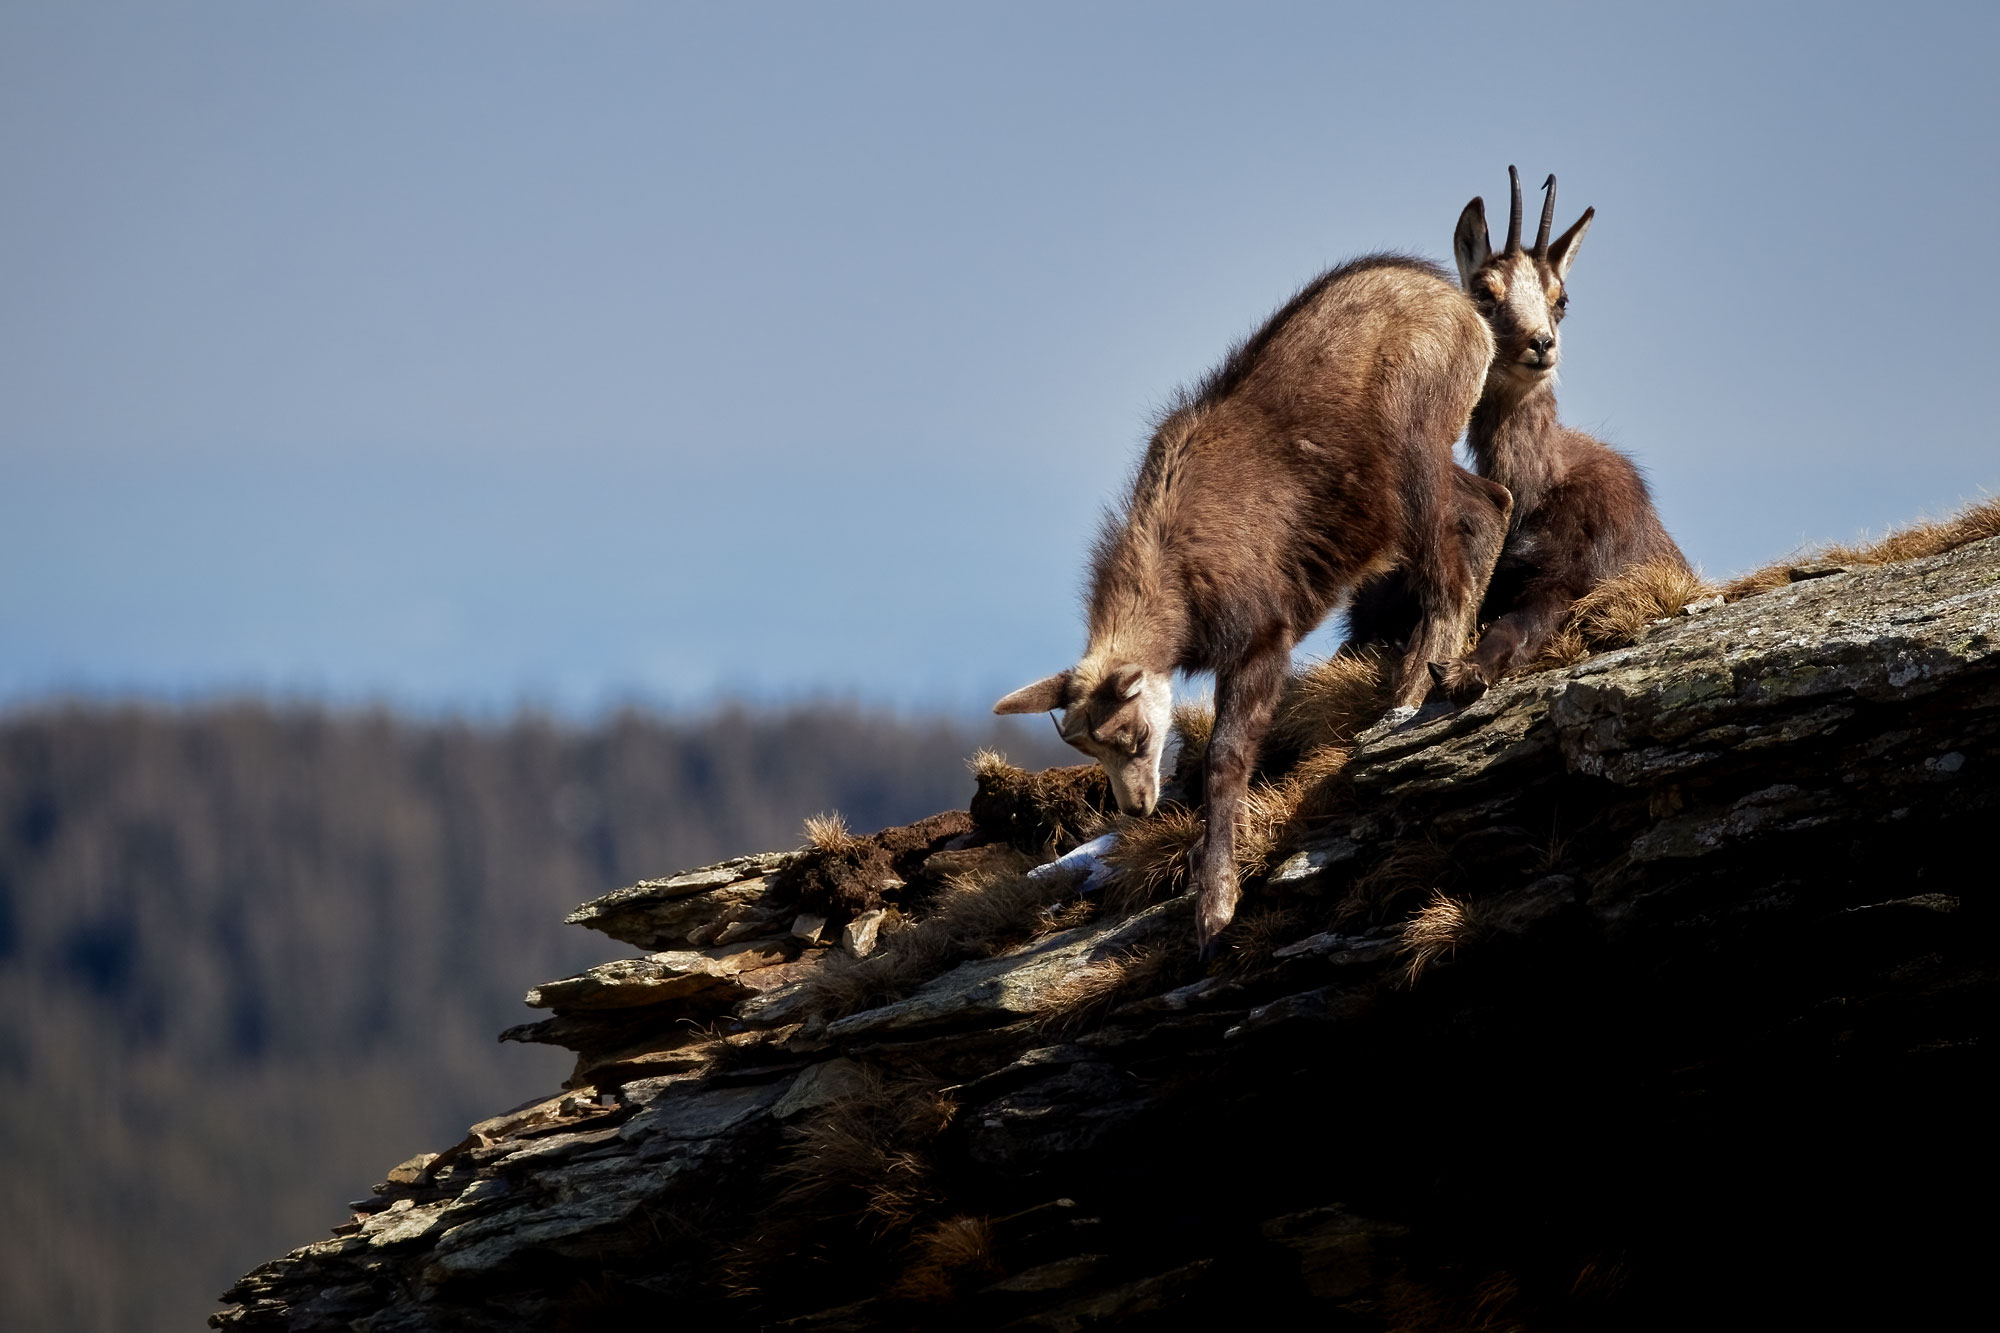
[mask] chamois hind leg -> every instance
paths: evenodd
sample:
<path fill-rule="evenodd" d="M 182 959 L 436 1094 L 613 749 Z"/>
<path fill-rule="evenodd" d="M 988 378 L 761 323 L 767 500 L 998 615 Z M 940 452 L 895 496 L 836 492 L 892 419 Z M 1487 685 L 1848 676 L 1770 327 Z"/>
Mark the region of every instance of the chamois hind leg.
<path fill-rule="evenodd" d="M 1478 606 L 1499 555 L 1512 499 L 1504 487 L 1461 471 L 1463 477 L 1449 493 L 1454 502 L 1446 513 L 1430 507 L 1418 514 L 1407 570 L 1421 615 L 1405 649 L 1391 703 L 1391 720 L 1407 719 L 1423 704 L 1432 684 L 1431 663 L 1462 658 L 1477 625 Z"/>
<path fill-rule="evenodd" d="M 1204 836 L 1194 853 L 1193 880 L 1197 891 L 1196 922 L 1197 943 L 1204 958 L 1212 953 L 1215 939 L 1231 922 L 1240 896 L 1235 865 L 1236 826 L 1256 756 L 1289 670 L 1292 638 L 1286 635 L 1258 650 L 1234 670 L 1218 678 L 1215 723 L 1204 761 Z"/>

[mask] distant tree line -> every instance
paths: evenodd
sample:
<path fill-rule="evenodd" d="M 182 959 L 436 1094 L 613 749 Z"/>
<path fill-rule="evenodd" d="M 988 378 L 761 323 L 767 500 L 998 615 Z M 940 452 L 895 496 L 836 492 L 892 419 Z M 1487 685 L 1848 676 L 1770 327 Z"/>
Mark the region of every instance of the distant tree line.
<path fill-rule="evenodd" d="M 969 799 L 968 754 L 989 743 L 1032 765 L 1070 757 L 1045 733 L 815 706 L 770 713 L 731 708 L 690 720 L 627 711 L 585 728 L 528 715 L 503 725 L 416 722 L 384 712 L 336 712 L 244 702 L 179 711 L 137 706 L 49 706 L 0 715 L 0 1215 L 16 1233 L 0 1251 L 0 1328 L 138 1329 L 197 1326 L 223 1285 L 248 1265 L 317 1236 L 401 1154 L 446 1146 L 471 1121 L 554 1087 L 567 1071 L 563 1055 L 495 1044 L 497 1029 L 532 1016 L 519 999 L 528 986 L 621 953 L 624 947 L 559 923 L 575 903 L 624 883 L 748 851 L 796 845 L 804 816 L 837 808 L 858 831 L 907 821 Z"/>

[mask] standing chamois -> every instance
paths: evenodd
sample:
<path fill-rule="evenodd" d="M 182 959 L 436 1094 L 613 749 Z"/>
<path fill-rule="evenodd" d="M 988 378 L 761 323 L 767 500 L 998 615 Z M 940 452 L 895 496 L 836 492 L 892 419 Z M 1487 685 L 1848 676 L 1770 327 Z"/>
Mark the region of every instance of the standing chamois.
<path fill-rule="evenodd" d="M 1535 660 L 1565 624 L 1575 603 L 1603 581 L 1641 564 L 1659 561 L 1691 574 L 1684 555 L 1664 528 L 1637 465 L 1613 447 L 1558 422 L 1554 388 L 1569 269 L 1595 214 L 1592 207 L 1551 244 L 1556 180 L 1550 175 L 1534 248 L 1521 247 L 1522 200 L 1518 173 L 1509 166 L 1512 197 L 1507 247 L 1496 253 L 1491 246 L 1482 198 L 1475 197 L 1462 212 L 1454 236 L 1454 256 L 1465 289 L 1493 331 L 1496 352 L 1468 430 L 1468 443 L 1481 476 L 1505 486 L 1513 498 L 1511 525 L 1480 610 L 1484 631 L 1470 656 L 1431 668 L 1444 692 L 1457 703 L 1476 698 L 1510 670 Z"/>
<path fill-rule="evenodd" d="M 1479 397 L 1495 347 L 1487 323 L 1443 271 L 1419 259 L 1376 255 L 1354 261 L 1315 279 L 1165 414 L 1151 440 L 1122 513 L 1109 518 L 1095 548 L 1088 608 L 1089 644 L 1079 664 L 1008 695 L 994 706 L 1002 714 L 1063 710 L 1063 739 L 1103 764 L 1120 810 L 1147 815 L 1157 803 L 1175 670 L 1216 673 L 1216 720 L 1204 762 L 1205 833 L 1194 855 L 1198 940 L 1205 951 L 1231 919 L 1239 896 L 1234 865 L 1235 821 L 1296 644 L 1364 578 L 1401 564 L 1420 614 L 1403 653 L 1392 699 L 1396 717 L 1412 715 L 1430 689 L 1429 661 L 1460 656 L 1505 526 L 1495 522 L 1487 549 L 1467 554 L 1457 519 L 1451 448 Z"/>

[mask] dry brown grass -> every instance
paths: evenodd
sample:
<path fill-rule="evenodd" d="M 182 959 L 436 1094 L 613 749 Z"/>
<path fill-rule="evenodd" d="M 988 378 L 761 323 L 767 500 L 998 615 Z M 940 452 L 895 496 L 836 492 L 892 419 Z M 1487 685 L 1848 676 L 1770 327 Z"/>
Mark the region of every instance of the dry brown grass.
<path fill-rule="evenodd" d="M 839 856 L 857 850 L 864 841 L 851 833 L 844 819 L 837 811 L 816 814 L 805 819 L 803 831 L 805 846 L 800 850 L 826 857 Z"/>
<path fill-rule="evenodd" d="M 1675 615 L 1688 604 L 1716 594 L 1720 590 L 1684 565 L 1672 560 L 1654 560 L 1636 565 L 1598 585 L 1574 604 L 1563 628 L 1538 657 L 1530 670 L 1542 670 L 1574 665 L 1592 654 L 1632 645 L 1652 622 Z"/>
<path fill-rule="evenodd" d="M 1221 961 L 1222 970 L 1233 973 L 1249 972 L 1269 962 L 1275 949 L 1298 938 L 1303 930 L 1304 915 L 1294 906 L 1266 906 L 1253 908 L 1237 917 L 1226 937 L 1229 946 Z"/>
<path fill-rule="evenodd" d="M 870 956 L 858 959 L 841 952 L 830 953 L 806 982 L 813 992 L 815 1008 L 829 1018 L 837 1018 L 905 994 L 959 961 L 988 955 L 1049 929 L 1050 909 L 1066 896 L 1071 886 L 1058 876 L 1037 881 L 1009 870 L 949 877 L 923 918 L 886 937 Z"/>
<path fill-rule="evenodd" d="M 911 1244 L 908 1264 L 889 1291 L 893 1298 L 927 1304 L 944 1304 L 956 1299 L 971 1284 L 984 1284 L 1002 1271 L 994 1257 L 994 1228 L 987 1218 L 961 1214 L 933 1224 L 919 1231 Z"/>
<path fill-rule="evenodd" d="M 1346 806 L 1351 790 L 1341 778 L 1351 752 L 1336 744 L 1315 747 L 1280 780 L 1254 782 L 1246 793 L 1237 821 L 1234 856 L 1239 882 L 1266 875 L 1289 839 L 1312 821 L 1337 812 Z M 1106 907 L 1123 914 L 1183 892 L 1188 888 L 1190 854 L 1202 840 L 1205 826 L 1200 812 L 1180 806 L 1166 806 L 1148 818 L 1117 820 L 1118 841 L 1104 858 L 1115 874 L 1105 892 Z"/>
<path fill-rule="evenodd" d="M 1115 874 L 1105 893 L 1108 908 L 1123 913 L 1187 891 L 1190 853 L 1202 840 L 1205 825 L 1199 812 L 1174 805 L 1143 819 L 1119 819 L 1118 840 L 1104 858 Z M 1295 783 L 1254 783 L 1247 792 L 1237 822 L 1234 856 L 1239 880 L 1251 879 L 1266 872 L 1271 856 L 1295 816 L 1304 791 Z"/>
<path fill-rule="evenodd" d="M 1402 930 L 1401 949 L 1406 958 L 1405 985 L 1414 985 L 1421 975 L 1436 962 L 1448 958 L 1468 941 L 1473 925 L 1473 913 L 1466 903 L 1435 891 L 1430 903 L 1412 917 Z"/>
<path fill-rule="evenodd" d="M 1899 562 L 1941 554 L 1981 540 L 2000 536 L 2000 497 L 1976 502 L 1941 520 L 1920 521 L 1868 543 L 1832 543 L 1806 549 L 1787 558 L 1735 578 L 1722 588 L 1722 596 L 1732 602 L 1796 582 L 1793 571 L 1818 566 L 1866 567 Z"/>
<path fill-rule="evenodd" d="M 1290 771 L 1284 781 L 1296 791 L 1295 820 L 1307 821 L 1339 813 L 1351 803 L 1352 789 L 1344 774 L 1353 752 L 1344 744 L 1325 744 L 1309 750 Z"/>
<path fill-rule="evenodd" d="M 1172 730 L 1177 740 L 1184 760 L 1199 757 L 1205 753 L 1213 732 L 1214 712 L 1212 701 L 1204 696 L 1176 701 L 1172 714 Z"/>
<path fill-rule="evenodd" d="M 1098 904 L 1088 899 L 1079 898 L 1071 901 L 1056 903 L 1043 909 L 1032 926 L 1031 936 L 1038 937 L 1074 928 L 1089 923 L 1098 913 Z"/>
<path fill-rule="evenodd" d="M 967 767 L 976 781 L 982 781 L 1021 771 L 1011 764 L 1004 753 L 988 747 L 980 747 L 967 761 Z"/>
<path fill-rule="evenodd" d="M 1121 1000 L 1146 992 L 1171 974 L 1175 958 L 1157 945 L 1140 947 L 1083 965 L 1040 993 L 1033 1004 L 1043 1029 L 1060 1032 L 1072 1032 L 1102 1016 Z"/>
<path fill-rule="evenodd" d="M 1263 875 L 1270 868 L 1273 856 L 1292 826 L 1306 792 L 1300 783 L 1288 779 L 1280 782 L 1254 784 L 1246 794 L 1236 831 L 1235 860 L 1239 878 L 1246 880 Z"/>
<path fill-rule="evenodd" d="M 796 1280 L 795 1265 L 803 1258 L 828 1258 L 828 1248 L 851 1244 L 878 1251 L 884 1242 L 907 1232 L 941 1202 L 931 1150 L 957 1114 L 957 1104 L 937 1080 L 919 1072 L 892 1077 L 866 1066 L 855 1090 L 810 1115 L 796 1130 L 787 1151 L 769 1173 L 778 1193 L 759 1214 L 757 1226 L 724 1260 L 726 1283 L 737 1296 L 753 1296 L 765 1286 L 766 1275 L 782 1268 L 784 1281 Z M 836 1218 L 850 1225 L 830 1234 L 823 1224 Z"/>
<path fill-rule="evenodd" d="M 1418 839 L 1397 843 L 1389 853 L 1355 880 L 1336 911 L 1335 922 L 1344 923 L 1359 918 L 1373 922 L 1385 921 L 1402 911 L 1411 895 L 1435 893 L 1438 885 L 1456 875 L 1456 862 L 1446 850 L 1430 840 Z"/>
<path fill-rule="evenodd" d="M 820 1217 L 850 1217 L 879 1236 L 909 1224 L 935 1199 L 928 1147 L 950 1125 L 958 1107 L 936 1081 L 918 1076 L 891 1078 L 865 1068 L 860 1086 L 805 1120 L 793 1149 L 773 1173 L 783 1186 L 776 1206 L 787 1211 Z"/>
<path fill-rule="evenodd" d="M 1311 663 L 1291 678 L 1276 708 L 1264 748 L 1267 772 L 1287 771 L 1298 757 L 1324 746 L 1350 743 L 1356 734 L 1379 719 L 1389 706 L 1388 661 L 1380 653 L 1370 652 L 1337 655 Z"/>
<path fill-rule="evenodd" d="M 1163 898 L 1176 896 L 1187 888 L 1189 853 L 1201 842 L 1204 826 L 1200 812 L 1178 805 L 1161 807 L 1150 818 L 1119 820 L 1118 840 L 1104 859 L 1115 874 L 1104 892 L 1107 907 L 1114 912 L 1127 913 Z"/>

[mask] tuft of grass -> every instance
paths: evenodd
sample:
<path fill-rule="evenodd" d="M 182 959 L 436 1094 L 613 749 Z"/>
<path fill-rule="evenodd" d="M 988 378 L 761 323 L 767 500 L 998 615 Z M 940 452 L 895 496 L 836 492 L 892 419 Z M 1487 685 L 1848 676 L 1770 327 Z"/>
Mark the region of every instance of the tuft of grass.
<path fill-rule="evenodd" d="M 1298 757 L 1324 746 L 1344 744 L 1381 717 L 1390 704 L 1388 660 L 1381 653 L 1373 651 L 1340 654 L 1313 662 L 1290 679 L 1276 707 L 1264 747 L 1266 772 L 1286 772 Z"/>
<path fill-rule="evenodd" d="M 988 747 L 980 747 L 967 761 L 967 768 L 977 781 L 985 781 L 1003 777 L 1008 774 L 1022 771 L 1010 763 L 1004 753 Z"/>
<path fill-rule="evenodd" d="M 1195 758 L 1204 755 L 1212 735 L 1215 717 L 1212 700 L 1204 697 L 1177 700 L 1173 707 L 1171 727 L 1184 758 Z"/>
<path fill-rule="evenodd" d="M 1564 626 L 1529 669 L 1540 670 L 1572 665 L 1595 653 L 1630 646 L 1654 620 L 1675 615 L 1689 603 L 1717 594 L 1718 589 L 1684 564 L 1676 560 L 1658 559 L 1639 563 L 1600 583 L 1573 605 Z"/>
<path fill-rule="evenodd" d="M 1245 795 L 1235 831 L 1234 860 L 1239 882 L 1267 874 L 1286 840 L 1305 820 L 1337 809 L 1347 796 L 1339 778 L 1348 754 L 1338 746 L 1322 746 L 1282 780 L 1253 783 Z M 1205 829 L 1201 813 L 1181 806 L 1166 806 L 1144 819 L 1120 819 L 1117 824 L 1118 840 L 1104 858 L 1115 873 L 1106 893 L 1106 906 L 1122 914 L 1188 890 L 1191 854 L 1201 844 Z"/>
<path fill-rule="evenodd" d="M 1571 620 L 1582 639 L 1594 652 L 1632 644 L 1652 621 L 1675 615 L 1692 602 L 1714 595 L 1717 589 L 1694 570 L 1679 561 L 1660 559 L 1640 563 L 1601 583 L 1573 606 Z"/>
<path fill-rule="evenodd" d="M 1458 868 L 1447 850 L 1428 839 L 1418 838 L 1396 844 L 1390 852 L 1354 881 L 1334 915 L 1337 924 L 1360 918 L 1370 921 L 1383 921 L 1393 916 L 1414 893 L 1436 892 L 1438 883 L 1449 881 Z"/>
<path fill-rule="evenodd" d="M 1304 916 L 1296 907 L 1261 906 L 1244 913 L 1237 918 L 1226 938 L 1230 941 L 1230 949 L 1223 959 L 1223 969 L 1233 973 L 1249 972 L 1269 961 L 1274 951 L 1300 936 Z"/>
<path fill-rule="evenodd" d="M 1032 934 L 1038 937 L 1077 927 L 1086 924 L 1097 915 L 1097 904 L 1087 899 L 1080 898 L 1045 907 L 1034 924 Z"/>
<path fill-rule="evenodd" d="M 1113 912 L 1128 913 L 1159 899 L 1176 896 L 1187 889 L 1190 855 L 1202 840 L 1204 825 L 1201 815 L 1195 810 L 1175 805 L 1160 807 L 1152 816 L 1142 819 L 1119 819 L 1118 839 L 1104 859 L 1115 874 L 1105 891 L 1106 905 Z"/>
<path fill-rule="evenodd" d="M 989 956 L 1047 929 L 1050 908 L 1065 898 L 1070 886 L 1060 879 L 1032 880 L 1022 873 L 1000 870 L 948 877 L 925 917 L 889 936 L 868 957 L 859 959 L 840 952 L 830 953 L 808 979 L 816 1009 L 829 1018 L 841 1017 L 903 995 L 960 960 Z"/>
<path fill-rule="evenodd" d="M 1473 915 L 1465 902 L 1434 891 L 1431 901 L 1411 918 L 1402 931 L 1401 949 L 1407 959 L 1404 984 L 1412 986 L 1431 965 L 1454 954 L 1467 940 L 1473 925 Z"/>
<path fill-rule="evenodd" d="M 806 1215 L 854 1217 L 879 1236 L 908 1225 L 933 1201 L 932 1165 L 925 1149 L 949 1126 L 957 1111 L 956 1102 L 934 1081 L 921 1077 L 891 1078 L 866 1068 L 859 1087 L 806 1120 L 792 1151 L 774 1173 L 783 1184 L 778 1206 Z"/>
<path fill-rule="evenodd" d="M 1035 1009 L 1043 1029 L 1064 1032 L 1073 1031 L 1107 1012 L 1119 1000 L 1146 991 L 1168 973 L 1172 960 L 1166 950 L 1155 946 L 1142 946 L 1125 952 L 1088 963 L 1041 992 L 1035 999 Z"/>
<path fill-rule="evenodd" d="M 1351 758 L 1352 749 L 1340 744 L 1324 744 L 1309 750 L 1292 769 L 1285 781 L 1296 790 L 1297 798 L 1293 817 L 1294 821 L 1309 821 L 1342 812 L 1351 802 L 1352 787 L 1345 777 L 1345 770 Z"/>
<path fill-rule="evenodd" d="M 1302 783 L 1289 779 L 1277 782 L 1253 784 L 1246 794 L 1236 833 L 1234 857 L 1239 878 L 1245 880 L 1261 876 L 1270 869 L 1275 853 L 1292 827 L 1306 793 Z"/>
<path fill-rule="evenodd" d="M 1919 521 L 1872 542 L 1823 544 L 1732 579 L 1722 590 L 1723 597 L 1732 602 L 1783 587 L 1794 581 L 1793 570 L 1816 565 L 1877 566 L 1941 554 L 1981 540 L 2000 536 L 2000 497 L 1974 503 L 1941 520 Z"/>
<path fill-rule="evenodd" d="M 911 1245 L 908 1265 L 889 1291 L 893 1298 L 927 1304 L 944 1304 L 956 1299 L 969 1284 L 989 1281 L 1002 1271 L 994 1256 L 994 1227 L 987 1218 L 961 1214 L 939 1221 L 919 1231 Z"/>
<path fill-rule="evenodd" d="M 726 1260 L 727 1283 L 738 1296 L 752 1296 L 761 1289 L 765 1275 L 784 1266 L 786 1282 L 797 1278 L 790 1270 L 809 1252 L 808 1238 L 826 1219 L 848 1219 L 850 1238 L 864 1247 L 879 1247 L 895 1235 L 906 1233 L 942 1200 L 931 1150 L 957 1114 L 957 1103 L 938 1081 L 924 1074 L 889 1076 L 865 1066 L 856 1089 L 810 1115 L 797 1130 L 788 1151 L 769 1174 L 779 1191 L 760 1214 L 757 1229 Z"/>
<path fill-rule="evenodd" d="M 862 840 L 851 833 L 843 817 L 836 811 L 815 814 L 804 821 L 805 846 L 801 850 L 827 857 L 838 856 L 852 852 L 861 846 Z"/>

